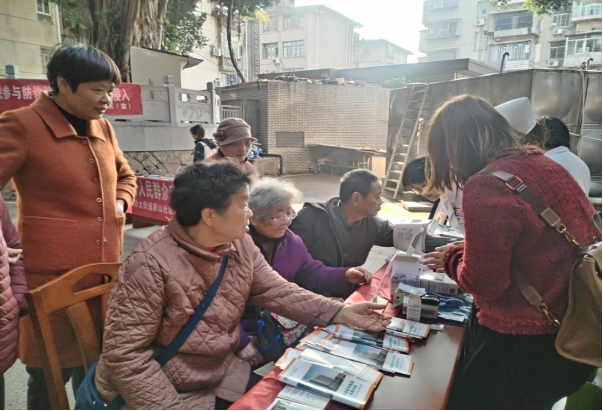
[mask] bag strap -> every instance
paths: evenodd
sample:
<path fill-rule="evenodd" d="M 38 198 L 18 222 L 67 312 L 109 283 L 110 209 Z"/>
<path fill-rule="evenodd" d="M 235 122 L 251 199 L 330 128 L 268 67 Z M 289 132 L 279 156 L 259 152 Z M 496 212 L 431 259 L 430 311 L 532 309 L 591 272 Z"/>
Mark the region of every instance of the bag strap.
<path fill-rule="evenodd" d="M 193 314 L 171 343 L 162 350 L 155 358 L 162 368 L 176 353 L 179 350 L 203 317 L 206 311 L 212 302 L 218 290 L 224 275 L 228 260 L 228 256 L 223 256 L 221 267 L 217 277 L 200 303 Z"/>

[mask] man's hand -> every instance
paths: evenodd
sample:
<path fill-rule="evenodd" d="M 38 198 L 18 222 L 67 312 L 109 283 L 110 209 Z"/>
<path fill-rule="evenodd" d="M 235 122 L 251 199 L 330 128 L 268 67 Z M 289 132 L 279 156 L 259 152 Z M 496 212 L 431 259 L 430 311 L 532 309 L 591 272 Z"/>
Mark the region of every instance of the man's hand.
<path fill-rule="evenodd" d="M 362 267 L 353 267 L 348 269 L 345 273 L 345 278 L 349 284 L 359 284 L 363 283 L 366 284 L 370 284 L 373 274 L 364 268 Z"/>
<path fill-rule="evenodd" d="M 423 258 L 422 263 L 430 269 L 439 273 L 444 273 L 444 257 L 447 251 L 454 245 L 463 244 L 463 241 L 459 241 L 454 243 L 439 247 L 435 248 L 435 252 L 423 254 Z"/>
<path fill-rule="evenodd" d="M 9 265 L 16 265 L 22 254 L 22 249 L 15 249 L 8 247 L 7 246 L 8 255 L 8 259 Z"/>
<path fill-rule="evenodd" d="M 249 362 L 252 368 L 262 363 L 264 360 L 262 355 L 252 342 L 250 343 L 238 351 L 236 352 L 236 356 L 243 360 Z"/>
<path fill-rule="evenodd" d="M 117 200 L 116 201 L 116 214 L 118 218 L 121 217 L 123 217 L 125 214 L 124 210 L 125 206 L 125 204 L 124 200 L 119 199 Z"/>
<path fill-rule="evenodd" d="M 380 310 L 385 308 L 385 304 L 378 304 L 367 302 L 362 302 L 344 306 L 335 316 L 332 321 L 334 323 L 340 323 L 349 325 L 373 332 L 379 332 L 384 330 L 391 322 L 391 316 L 385 315 L 377 312 L 374 310 Z"/>

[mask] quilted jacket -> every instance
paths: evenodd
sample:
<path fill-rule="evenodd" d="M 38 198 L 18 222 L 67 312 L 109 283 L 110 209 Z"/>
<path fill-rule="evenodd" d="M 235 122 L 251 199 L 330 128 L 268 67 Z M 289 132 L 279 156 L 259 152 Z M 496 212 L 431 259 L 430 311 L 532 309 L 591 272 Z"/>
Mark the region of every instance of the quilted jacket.
<path fill-rule="evenodd" d="M 271 269 L 249 236 L 222 246 L 211 252 L 197 246 L 174 218 L 166 227 L 159 229 L 140 243 L 124 263 L 114 285 L 108 307 L 103 349 L 94 383 L 104 400 L 112 400 L 119 392 L 126 401 L 126 409 L 213 409 L 216 396 L 233 402 L 243 394 L 249 378 L 250 365 L 233 355 L 239 344 L 240 333 L 238 325 L 247 300 L 300 322 L 315 325 L 326 325 L 342 307 L 341 303 L 313 294 L 284 279 Z M 229 260 L 219 291 L 199 324 L 176 355 L 161 369 L 152 357 L 172 341 L 191 315 L 218 274 L 223 255 L 229 255 Z"/>
<path fill-rule="evenodd" d="M 16 361 L 17 353 L 19 312 L 27 306 L 24 295 L 27 289 L 22 257 L 15 265 L 9 267 L 7 246 L 16 249 L 21 249 L 21 243 L 16 230 L 13 225 L 7 207 L 0 196 L 0 376 Z"/>

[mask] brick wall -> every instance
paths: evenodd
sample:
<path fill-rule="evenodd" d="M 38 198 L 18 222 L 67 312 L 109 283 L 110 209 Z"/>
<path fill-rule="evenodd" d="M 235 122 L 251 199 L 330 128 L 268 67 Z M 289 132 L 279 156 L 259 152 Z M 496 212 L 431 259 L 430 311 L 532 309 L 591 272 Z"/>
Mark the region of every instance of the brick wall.
<path fill-rule="evenodd" d="M 389 106 L 389 90 L 375 87 L 365 87 L 313 84 L 302 82 L 260 81 L 224 88 L 221 93 L 222 101 L 251 99 L 260 101 L 260 141 L 269 153 L 283 155 L 286 173 L 300 173 L 307 172 L 312 168 L 313 154 L 308 145 L 321 143 L 351 147 L 368 147 L 382 149 L 386 149 Z M 276 148 L 276 132 L 301 132 L 305 133 L 305 148 Z"/>

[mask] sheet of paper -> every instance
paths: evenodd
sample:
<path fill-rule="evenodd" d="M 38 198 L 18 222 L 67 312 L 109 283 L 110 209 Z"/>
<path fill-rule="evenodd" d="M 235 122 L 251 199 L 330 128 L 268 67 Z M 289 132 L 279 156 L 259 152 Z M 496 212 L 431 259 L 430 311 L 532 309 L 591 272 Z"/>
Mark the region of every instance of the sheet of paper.
<path fill-rule="evenodd" d="M 288 399 L 279 398 L 277 397 L 273 402 L 266 410 L 314 410 L 319 408 L 307 405 L 287 400 Z"/>
<path fill-rule="evenodd" d="M 392 350 L 399 351 L 404 353 L 408 353 L 410 344 L 408 340 L 404 338 L 398 337 L 388 334 L 384 334 L 383 341 L 383 348 L 388 350 Z"/>
<path fill-rule="evenodd" d="M 311 407 L 314 409 L 325 409 L 328 404 L 330 400 L 330 397 L 323 396 L 316 394 L 291 386 L 287 386 L 282 389 L 277 398 L 281 398 L 287 400 L 303 404 Z"/>
<path fill-rule="evenodd" d="M 301 358 L 308 361 L 328 366 L 357 377 L 372 384 L 377 383 L 381 374 L 374 369 L 364 364 L 341 357 L 312 349 L 308 349 L 302 354 Z"/>
<path fill-rule="evenodd" d="M 290 348 L 285 351 L 285 352 L 281 357 L 274 365 L 282 369 L 285 369 L 293 359 L 298 358 L 302 355 L 301 351 L 294 349 Z"/>
<path fill-rule="evenodd" d="M 412 357 L 404 354 L 399 353 L 389 352 L 386 357 L 382 369 L 386 371 L 403 374 L 410 376 L 411 374 L 414 362 Z"/>

